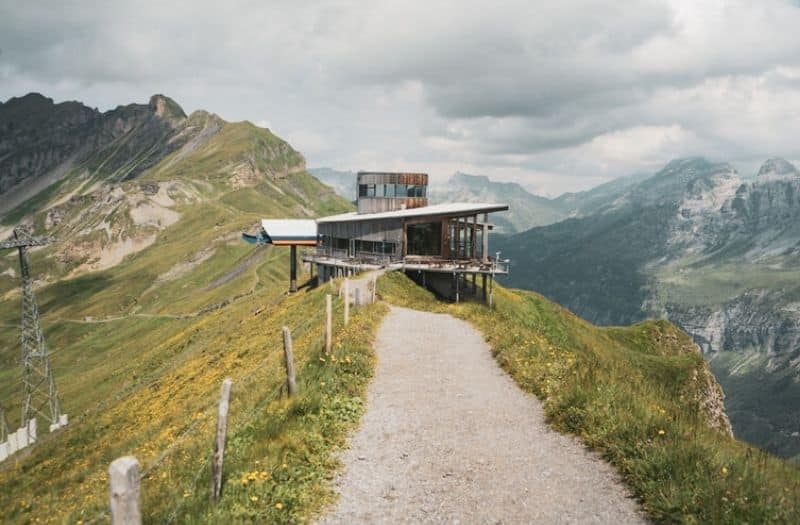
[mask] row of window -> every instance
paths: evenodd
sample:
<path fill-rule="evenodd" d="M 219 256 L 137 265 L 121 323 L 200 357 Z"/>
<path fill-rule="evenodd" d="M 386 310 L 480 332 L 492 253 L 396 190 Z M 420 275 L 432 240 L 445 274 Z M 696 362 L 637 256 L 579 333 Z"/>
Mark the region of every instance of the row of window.
<path fill-rule="evenodd" d="M 352 241 L 356 254 L 360 253 L 383 254 L 394 254 L 396 249 L 396 244 L 391 242 L 371 241 L 357 239 Z M 333 237 L 322 235 L 322 245 L 337 250 L 346 250 L 350 253 L 351 247 L 349 239 Z"/>
<path fill-rule="evenodd" d="M 359 197 L 398 197 L 402 198 L 409 197 L 425 197 L 427 186 L 423 185 L 393 184 L 359 184 L 358 193 Z"/>

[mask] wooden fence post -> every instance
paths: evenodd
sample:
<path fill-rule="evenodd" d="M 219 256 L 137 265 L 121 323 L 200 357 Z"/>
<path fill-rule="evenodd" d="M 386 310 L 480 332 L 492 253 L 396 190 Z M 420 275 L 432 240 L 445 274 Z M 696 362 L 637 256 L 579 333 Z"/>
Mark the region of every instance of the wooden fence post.
<path fill-rule="evenodd" d="M 291 333 L 288 327 L 284 326 L 282 329 L 283 333 L 284 350 L 287 381 L 287 390 L 290 397 L 296 393 L 296 382 L 293 361 L 292 340 Z"/>
<path fill-rule="evenodd" d="M 223 381 L 219 406 L 217 430 L 212 463 L 212 502 L 217 502 L 221 494 L 224 454 L 226 437 L 230 394 L 232 384 L 232 380 L 228 378 Z"/>
<path fill-rule="evenodd" d="M 331 352 L 332 342 L 332 298 L 330 294 L 326 294 L 326 320 L 325 343 L 325 353 L 327 354 Z"/>
<path fill-rule="evenodd" d="M 349 279 L 345 278 L 343 283 L 344 297 L 344 325 L 347 326 L 349 319 L 349 305 L 350 299 L 349 288 Z"/>
<path fill-rule="evenodd" d="M 361 305 L 361 289 L 362 288 L 358 287 L 355 290 L 354 306 L 360 307 Z"/>
<path fill-rule="evenodd" d="M 142 521 L 139 505 L 140 479 L 140 468 L 138 460 L 132 456 L 124 456 L 115 460 L 110 464 L 109 471 L 110 498 L 111 520 L 112 525 L 141 525 Z"/>
<path fill-rule="evenodd" d="M 377 277 L 378 276 L 374 276 L 373 279 L 372 283 L 371 298 L 371 304 L 374 304 L 376 301 L 377 278 Z"/>

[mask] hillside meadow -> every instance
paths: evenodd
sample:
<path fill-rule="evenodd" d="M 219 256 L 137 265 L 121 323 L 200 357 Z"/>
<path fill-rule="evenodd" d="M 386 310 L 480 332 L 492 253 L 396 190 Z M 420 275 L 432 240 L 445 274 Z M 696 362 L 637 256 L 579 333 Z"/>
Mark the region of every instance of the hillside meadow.
<path fill-rule="evenodd" d="M 484 334 L 498 362 L 522 388 L 542 400 L 548 420 L 557 430 L 575 435 L 616 467 L 650 516 L 659 523 L 800 523 L 800 468 L 735 439 L 719 429 L 724 425 L 716 408 L 720 408 L 716 384 L 689 336 L 666 321 L 646 321 L 627 327 L 602 328 L 592 325 L 538 294 L 495 286 L 494 310 L 476 302 L 445 304 L 398 272 L 385 275 L 378 283 L 381 297 L 391 303 L 413 308 L 448 313 L 471 322 Z"/>

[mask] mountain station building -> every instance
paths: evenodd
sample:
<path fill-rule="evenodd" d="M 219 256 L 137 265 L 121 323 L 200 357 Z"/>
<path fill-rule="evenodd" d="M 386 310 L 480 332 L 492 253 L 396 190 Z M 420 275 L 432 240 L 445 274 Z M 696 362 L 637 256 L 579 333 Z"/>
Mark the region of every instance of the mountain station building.
<path fill-rule="evenodd" d="M 457 301 L 466 296 L 488 298 L 487 285 L 491 288 L 494 276 L 508 274 L 509 263 L 490 253 L 489 238 L 493 226 L 489 221 L 489 214 L 509 210 L 506 204 L 474 203 L 451 203 L 427 205 L 428 174 L 421 173 L 358 172 L 356 181 L 357 211 L 316 219 L 316 241 L 310 233 L 310 220 L 264 220 L 259 238 L 274 244 L 297 244 L 313 247 L 303 253 L 302 260 L 315 267 L 319 282 L 324 282 L 334 277 L 351 275 L 359 271 L 385 268 L 403 271 L 421 285 L 443 296 Z M 481 278 L 480 291 L 477 285 L 478 274 Z"/>

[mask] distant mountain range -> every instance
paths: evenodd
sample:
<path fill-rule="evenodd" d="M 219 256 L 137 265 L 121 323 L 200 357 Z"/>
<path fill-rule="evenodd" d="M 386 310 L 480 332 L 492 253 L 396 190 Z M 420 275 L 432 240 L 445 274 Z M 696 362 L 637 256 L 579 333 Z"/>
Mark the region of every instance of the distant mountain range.
<path fill-rule="evenodd" d="M 575 193 L 567 193 L 555 198 L 548 198 L 533 194 L 517 183 L 495 181 L 486 176 L 457 172 L 444 183 L 431 184 L 428 196 L 431 204 L 451 202 L 488 202 L 509 204 L 509 211 L 493 217 L 499 233 L 511 234 L 523 231 L 536 226 L 551 224 L 570 217 L 581 216 L 595 212 L 612 197 L 621 193 L 644 176 L 622 177 L 587 191 Z M 355 200 L 355 188 L 356 172 L 339 171 L 328 168 L 311 168 L 310 172 L 321 181 L 335 189 L 344 198 Z"/>
<path fill-rule="evenodd" d="M 800 172 L 784 159 L 768 159 L 754 177 L 743 179 L 730 164 L 710 162 L 701 158 L 675 160 L 654 175 L 595 202 L 594 210 L 573 218 L 499 239 L 496 246 L 512 259 L 512 272 L 507 282 L 514 286 L 537 290 L 594 323 L 622 325 L 649 317 L 668 317 L 689 332 L 702 347 L 728 395 L 727 406 L 736 435 L 786 457 L 800 455 Z"/>

